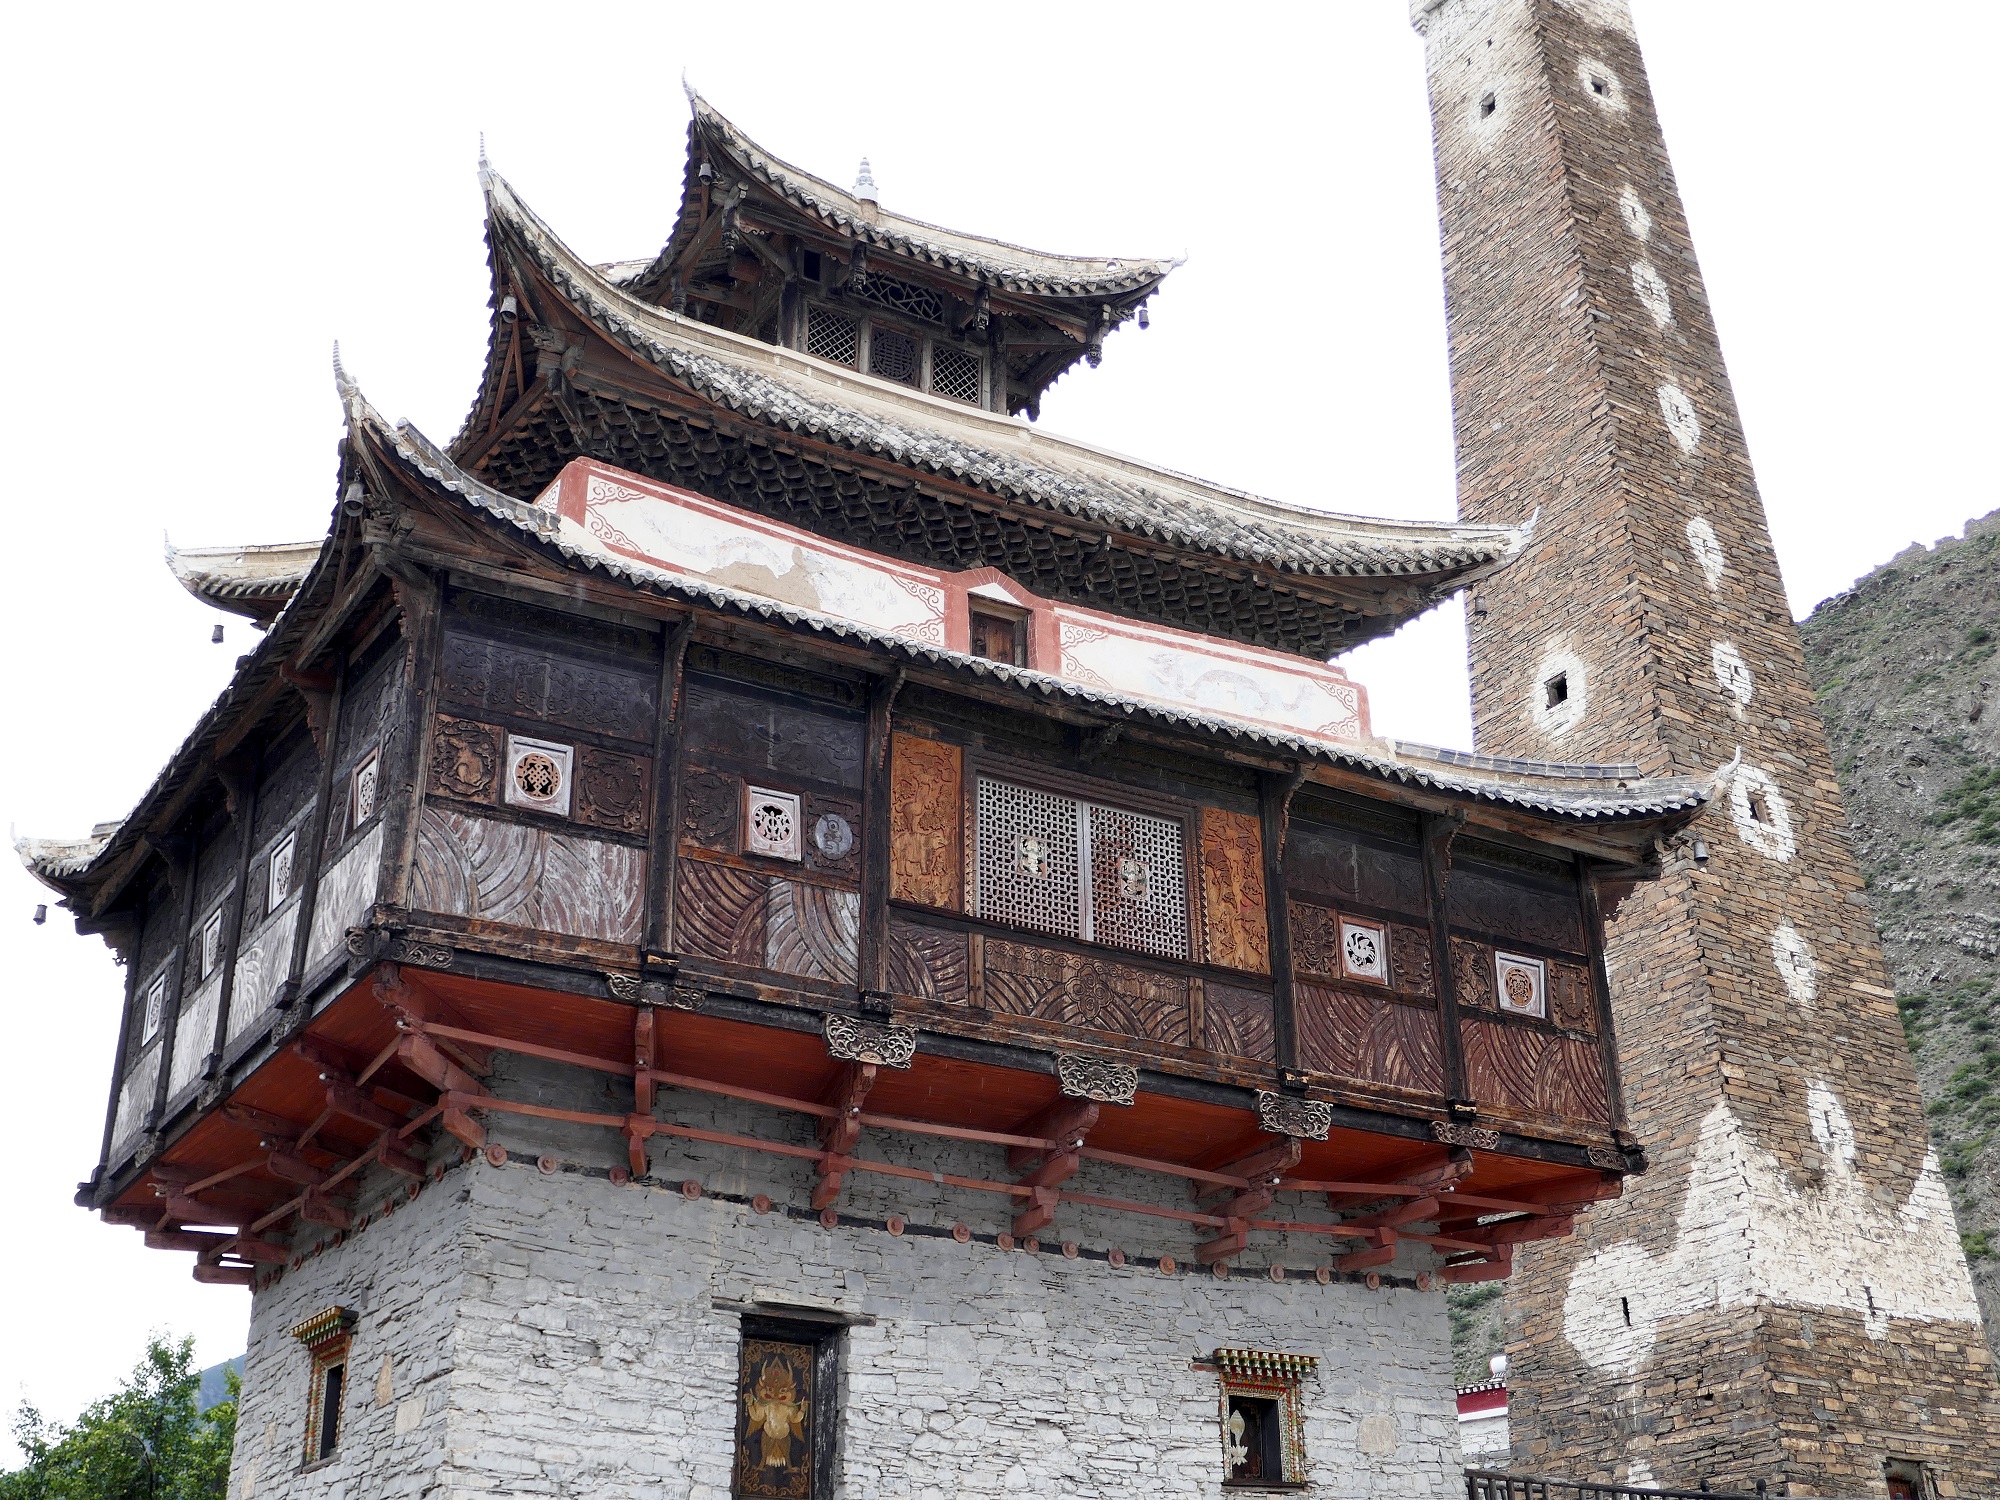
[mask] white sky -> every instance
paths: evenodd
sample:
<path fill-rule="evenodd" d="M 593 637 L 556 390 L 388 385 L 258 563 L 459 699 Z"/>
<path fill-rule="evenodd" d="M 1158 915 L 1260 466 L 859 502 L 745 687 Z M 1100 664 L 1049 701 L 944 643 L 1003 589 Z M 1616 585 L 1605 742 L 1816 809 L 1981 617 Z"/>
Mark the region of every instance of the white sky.
<path fill-rule="evenodd" d="M 337 423 L 331 343 L 377 405 L 448 441 L 470 401 L 483 350 L 487 281 L 474 167 L 478 136 L 529 204 L 593 260 L 652 253 L 677 201 L 686 127 L 681 72 L 772 151 L 840 182 L 869 154 L 886 204 L 917 217 L 1061 251 L 1189 255 L 1154 305 L 1152 329 L 1117 333 L 1101 369 L 1070 374 L 1045 402 L 1044 426 L 1276 497 L 1362 512 L 1445 519 L 1453 512 L 1447 376 L 1421 49 L 1399 0 L 1306 5 L 1130 6 L 347 4 L 311 6 L 21 5 L 0 26 L 7 321 L 18 337 L 0 364 L 0 420 L 17 513 L 5 551 L 0 814 L 19 833 L 72 834 L 129 808 L 249 645 L 246 625 L 209 645 L 213 615 L 181 593 L 160 563 L 163 531 L 185 544 L 297 539 L 322 532 L 332 504 Z M 1988 462 L 1998 321 L 1990 288 L 1994 128 L 1984 63 L 2000 49 L 2000 9 L 1975 0 L 1896 6 L 1847 0 L 1634 0 L 1796 612 L 1918 539 L 1929 542 L 2000 503 Z M 46 894 L 12 865 L 0 878 L 1 1019 L 0 1409 L 27 1395 L 64 1418 L 130 1368 L 150 1327 L 195 1333 L 204 1363 L 242 1349 L 248 1293 L 193 1284 L 187 1255 L 152 1252 L 69 1204 L 98 1151 L 121 982 L 102 945 L 28 916 Z M 1347 662 L 1372 691 L 1378 732 L 1465 743 L 1461 620 L 1449 607 Z"/>

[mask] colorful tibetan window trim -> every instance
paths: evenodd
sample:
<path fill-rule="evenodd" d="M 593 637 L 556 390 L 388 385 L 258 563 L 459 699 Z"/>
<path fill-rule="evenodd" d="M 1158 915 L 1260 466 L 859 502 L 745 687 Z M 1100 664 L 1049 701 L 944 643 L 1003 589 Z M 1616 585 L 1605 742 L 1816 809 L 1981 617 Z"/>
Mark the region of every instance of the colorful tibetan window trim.
<path fill-rule="evenodd" d="M 1224 1463 L 1224 1483 L 1226 1487 L 1267 1488 L 1303 1486 L 1308 1480 L 1299 1397 L 1301 1384 L 1318 1366 L 1314 1356 L 1231 1347 L 1216 1349 L 1213 1360 L 1221 1380 L 1220 1413 Z"/>

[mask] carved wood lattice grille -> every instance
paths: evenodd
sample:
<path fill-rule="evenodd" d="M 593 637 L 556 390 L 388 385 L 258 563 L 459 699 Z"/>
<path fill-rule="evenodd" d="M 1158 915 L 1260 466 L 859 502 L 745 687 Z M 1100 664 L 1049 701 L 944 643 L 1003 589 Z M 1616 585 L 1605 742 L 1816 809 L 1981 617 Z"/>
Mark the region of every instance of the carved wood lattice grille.
<path fill-rule="evenodd" d="M 858 324 L 856 320 L 825 307 L 813 306 L 808 309 L 807 352 L 812 355 L 836 363 L 852 366 L 856 365 L 858 352 Z"/>
<path fill-rule="evenodd" d="M 979 916 L 1042 931 L 1175 958 L 1188 956 L 1183 825 L 1171 819 L 1097 805 L 1075 798 L 981 777 L 976 794 L 975 910 Z"/>
<path fill-rule="evenodd" d="M 939 343 L 933 343 L 930 385 L 932 393 L 976 405 L 980 398 L 980 361 L 974 354 Z"/>
<path fill-rule="evenodd" d="M 940 323 L 944 321 L 944 300 L 930 289 L 894 278 L 877 274 L 864 273 L 850 279 L 846 287 L 849 294 L 926 322 Z"/>

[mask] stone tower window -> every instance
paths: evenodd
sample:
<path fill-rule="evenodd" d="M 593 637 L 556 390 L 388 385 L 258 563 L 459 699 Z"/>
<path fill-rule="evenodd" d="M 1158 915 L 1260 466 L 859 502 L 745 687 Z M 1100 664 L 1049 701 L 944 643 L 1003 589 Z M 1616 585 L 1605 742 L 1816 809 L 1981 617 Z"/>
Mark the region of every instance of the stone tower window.
<path fill-rule="evenodd" d="M 352 1330 L 357 1316 L 351 1309 L 332 1305 L 299 1322 L 289 1332 L 309 1349 L 312 1359 L 303 1460 L 309 1466 L 327 1461 L 336 1455 L 341 1429 Z"/>
<path fill-rule="evenodd" d="M 1567 703 L 1569 696 L 1569 686 L 1567 673 L 1559 672 L 1544 682 L 1544 696 L 1545 706 L 1551 709 L 1558 708 Z"/>
<path fill-rule="evenodd" d="M 828 1500 L 834 1488 L 833 1461 L 841 1327 L 755 1316 L 744 1318 L 735 1406 L 735 1448 L 731 1492 L 739 1500 Z"/>

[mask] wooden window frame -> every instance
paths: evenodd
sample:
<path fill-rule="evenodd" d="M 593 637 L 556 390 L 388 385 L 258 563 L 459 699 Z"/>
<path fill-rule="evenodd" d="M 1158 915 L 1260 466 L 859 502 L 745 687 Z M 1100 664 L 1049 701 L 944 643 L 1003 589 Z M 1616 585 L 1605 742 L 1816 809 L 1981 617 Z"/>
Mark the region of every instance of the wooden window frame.
<path fill-rule="evenodd" d="M 1023 940 L 1048 939 L 1081 944 L 1095 951 L 1131 955 L 1142 960 L 1194 966 L 1200 917 L 1198 856 L 1199 812 L 1198 804 L 1114 782 L 989 753 L 965 752 L 961 791 L 962 890 L 966 916 L 986 926 L 1027 936 Z M 1175 822 L 1180 830 L 1180 858 L 1184 920 L 1182 952 L 1165 954 L 1081 936 L 1081 913 L 1078 933 L 1050 933 L 981 914 L 978 874 L 978 786 L 983 777 L 1115 810 L 1139 813 Z M 1090 869 L 1080 861 L 1079 886 L 1087 884 Z"/>
<path fill-rule="evenodd" d="M 998 661 L 1004 664 L 1029 669 L 1033 668 L 1033 611 L 974 594 L 967 597 L 968 630 L 967 645 L 968 653 L 980 659 Z M 975 648 L 977 621 L 983 616 L 986 620 L 1005 622 L 1013 629 L 1016 649 L 1014 661 L 988 656 Z"/>
<path fill-rule="evenodd" d="M 836 1488 L 835 1464 L 840 1422 L 841 1361 L 846 1324 L 747 1314 L 742 1318 L 738 1349 L 738 1371 L 733 1390 L 730 1495 L 745 1497 L 737 1478 L 747 1434 L 743 1390 L 743 1359 L 750 1340 L 804 1344 L 812 1349 L 813 1392 L 808 1416 L 811 1465 L 806 1495 L 798 1500 L 831 1500 Z"/>

